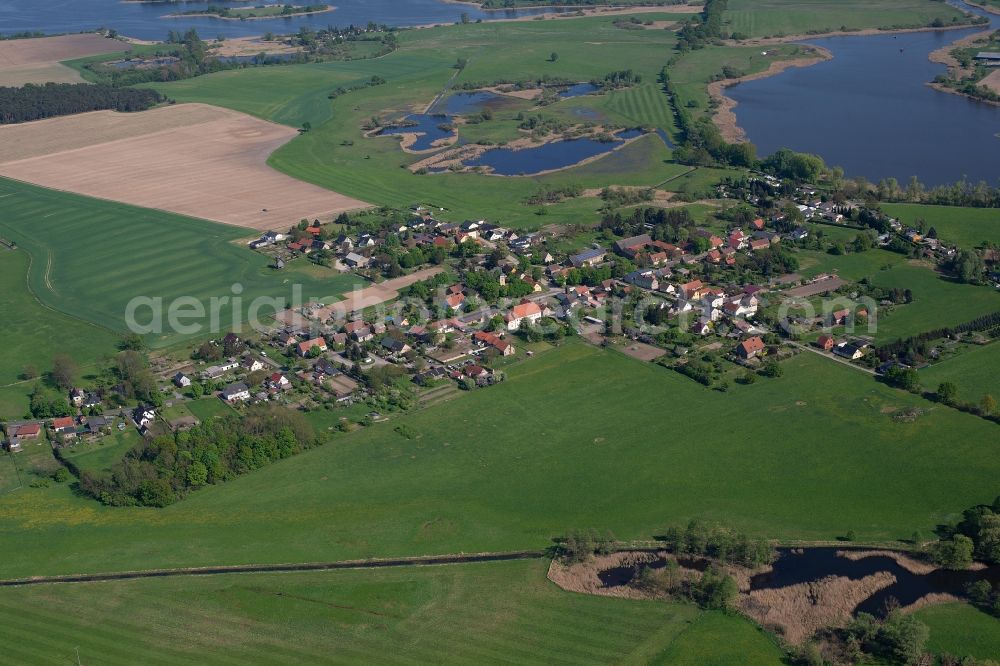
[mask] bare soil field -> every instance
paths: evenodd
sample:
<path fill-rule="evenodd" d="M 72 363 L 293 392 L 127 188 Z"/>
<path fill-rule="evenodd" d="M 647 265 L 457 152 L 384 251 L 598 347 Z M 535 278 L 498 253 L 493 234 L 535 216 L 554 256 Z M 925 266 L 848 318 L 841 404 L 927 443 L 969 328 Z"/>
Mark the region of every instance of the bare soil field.
<path fill-rule="evenodd" d="M 0 86 L 19 86 L 29 83 L 76 83 L 84 81 L 75 70 L 60 64 L 62 61 L 125 50 L 128 46 L 120 41 L 103 37 L 97 34 L 79 34 L 51 37 L 0 41 Z"/>
<path fill-rule="evenodd" d="M 0 127 L 0 175 L 46 187 L 261 230 L 287 228 L 302 219 L 329 218 L 343 211 L 365 208 L 368 204 L 295 179 L 271 169 L 265 162 L 273 151 L 297 135 L 296 129 L 263 121 L 241 113 L 201 104 L 179 104 L 130 115 L 103 111 Z"/>
<path fill-rule="evenodd" d="M 793 288 L 783 292 L 783 295 L 791 297 L 799 297 L 804 298 L 816 295 L 829 293 L 838 289 L 847 282 L 838 277 L 831 277 L 823 280 Z"/>
<path fill-rule="evenodd" d="M 1000 69 L 992 72 L 981 80 L 980 84 L 987 87 L 1000 95 Z"/>
<path fill-rule="evenodd" d="M 666 353 L 663 349 L 637 341 L 629 341 L 627 345 L 621 350 L 628 355 L 639 360 L 650 362 L 658 358 Z"/>
<path fill-rule="evenodd" d="M 356 289 L 344 295 L 344 299 L 314 312 L 313 316 L 322 323 L 332 319 L 339 322 L 347 321 L 351 314 L 393 300 L 399 296 L 399 291 L 415 283 L 432 277 L 443 270 L 440 266 L 420 270 L 405 276 L 389 280 L 363 288 Z M 291 309 L 276 314 L 275 319 L 283 325 L 302 326 L 309 324 L 304 317 Z"/>

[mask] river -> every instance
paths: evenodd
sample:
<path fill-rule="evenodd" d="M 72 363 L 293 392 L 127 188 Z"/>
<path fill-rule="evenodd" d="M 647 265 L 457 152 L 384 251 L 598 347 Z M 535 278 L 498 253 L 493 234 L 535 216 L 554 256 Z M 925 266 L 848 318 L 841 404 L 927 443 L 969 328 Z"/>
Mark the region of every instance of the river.
<path fill-rule="evenodd" d="M 474 6 L 439 0 L 328 0 L 336 10 L 319 14 L 275 19 L 229 20 L 212 17 L 163 18 L 167 14 L 204 9 L 210 4 L 232 7 L 249 7 L 263 3 L 259 0 L 244 3 L 224 0 L 185 2 L 125 2 L 118 0 L 1 0 L 0 5 L 0 34 L 33 31 L 53 34 L 89 31 L 102 27 L 113 28 L 130 37 L 149 40 L 162 40 L 170 30 L 183 31 L 195 27 L 204 38 L 258 35 L 268 31 L 287 34 L 305 26 L 316 28 L 329 26 L 366 25 L 369 21 L 392 26 L 409 26 L 459 21 L 464 12 L 473 20 L 484 19 L 511 18 L 555 11 L 551 9 L 503 10 L 483 11 Z M 311 0 L 297 4 L 313 4 Z"/>
<path fill-rule="evenodd" d="M 874 181 L 891 176 L 904 183 L 914 174 L 927 185 L 950 183 L 965 177 L 997 186 L 1000 170 L 1000 107 L 932 89 L 926 84 L 945 71 L 945 66 L 928 61 L 929 53 L 967 35 L 987 29 L 983 26 L 966 30 L 948 30 L 865 36 L 838 36 L 804 41 L 828 49 L 834 58 L 806 68 L 791 69 L 772 77 L 744 82 L 728 89 L 726 94 L 738 103 L 735 110 L 738 122 L 763 156 L 783 147 L 821 155 L 829 165 L 843 166 L 848 176 L 862 176 Z M 991 19 L 991 29 L 1000 29 L 1000 16 L 989 14 L 968 5 L 962 7 Z"/>

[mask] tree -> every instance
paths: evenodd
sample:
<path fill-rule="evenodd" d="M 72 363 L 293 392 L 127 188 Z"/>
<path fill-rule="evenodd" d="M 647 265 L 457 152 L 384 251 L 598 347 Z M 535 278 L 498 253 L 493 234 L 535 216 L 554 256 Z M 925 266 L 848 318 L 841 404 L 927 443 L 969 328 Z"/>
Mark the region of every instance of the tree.
<path fill-rule="evenodd" d="M 65 390 L 72 388 L 75 382 L 78 370 L 76 362 L 70 357 L 64 354 L 58 354 L 53 359 L 52 380 L 58 388 Z"/>
<path fill-rule="evenodd" d="M 967 569 L 972 563 L 973 559 L 974 545 L 972 539 L 962 534 L 955 534 L 951 540 L 938 542 L 933 546 L 931 554 L 934 562 L 945 568 L 954 569 Z"/>
<path fill-rule="evenodd" d="M 985 394 L 981 400 L 980 404 L 980 408 L 983 414 L 987 416 L 994 414 L 997 410 L 997 403 L 994 397 L 989 394 Z"/>
<path fill-rule="evenodd" d="M 187 473 L 187 484 L 193 487 L 198 487 L 206 484 L 208 480 L 208 471 L 206 466 L 201 461 L 195 461 L 189 466 Z"/>
<path fill-rule="evenodd" d="M 952 404 L 955 402 L 957 395 L 957 386 L 951 382 L 943 382 L 939 384 L 936 392 L 938 399 L 946 404 Z"/>
<path fill-rule="evenodd" d="M 554 63 L 555 62 L 559 59 L 559 56 L 557 52 L 552 52 L 549 57 L 549 61 Z"/>
<path fill-rule="evenodd" d="M 29 364 L 24 366 L 22 370 L 21 377 L 22 379 L 27 380 L 35 379 L 38 375 L 37 368 L 33 365 Z"/>

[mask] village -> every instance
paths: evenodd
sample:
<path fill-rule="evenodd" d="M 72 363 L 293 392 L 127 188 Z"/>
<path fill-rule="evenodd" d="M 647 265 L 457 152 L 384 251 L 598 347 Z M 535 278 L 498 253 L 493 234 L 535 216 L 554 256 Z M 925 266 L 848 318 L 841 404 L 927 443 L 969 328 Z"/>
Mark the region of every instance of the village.
<path fill-rule="evenodd" d="M 909 228 L 856 202 L 830 203 L 809 187 L 799 187 L 780 210 L 765 213 L 757 208 L 761 188 L 769 194 L 779 185 L 766 175 L 742 188 L 720 186 L 720 197 L 738 200 L 735 219 L 708 226 L 683 217 L 664 215 L 607 222 L 601 238 L 569 252 L 551 230 L 524 233 L 482 220 L 447 222 L 437 216 L 447 212 L 427 205 L 355 219 L 343 214 L 332 224 L 304 221 L 288 231 L 268 231 L 247 245 L 270 257 L 273 271 L 303 261 L 365 276 L 374 283 L 337 303 L 312 302 L 275 314 L 273 327 L 244 339 L 234 332 L 202 344 L 187 361 L 157 367 L 158 405 L 141 400 L 130 406 L 87 388 L 74 387 L 67 397 L 69 412 L 52 418 L 8 422 L 6 448 L 15 453 L 31 442 L 47 441 L 58 448 L 93 442 L 130 428 L 144 438 L 191 427 L 200 421 L 186 405 L 203 405 L 213 399 L 223 408 L 207 410 L 214 417 L 257 403 L 275 403 L 302 410 L 354 408 L 337 426 L 346 430 L 384 417 L 382 413 L 447 398 L 461 390 L 479 390 L 503 381 L 505 366 L 529 359 L 537 345 L 558 344 L 572 335 L 592 344 L 615 348 L 639 360 L 664 365 L 717 390 L 781 375 L 780 360 L 806 350 L 875 374 L 900 364 L 877 359 L 866 327 L 878 305 L 860 286 L 828 272 L 805 278 L 795 272 L 794 248 L 826 246 L 809 230 L 867 222 L 872 244 L 945 261 L 957 251 L 921 229 Z"/>

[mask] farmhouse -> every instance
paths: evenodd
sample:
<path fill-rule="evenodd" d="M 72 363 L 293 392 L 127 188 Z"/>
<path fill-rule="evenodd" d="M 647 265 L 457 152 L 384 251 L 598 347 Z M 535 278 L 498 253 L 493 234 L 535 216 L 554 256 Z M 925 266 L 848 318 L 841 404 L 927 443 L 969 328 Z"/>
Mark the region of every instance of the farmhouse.
<path fill-rule="evenodd" d="M 203 377 L 209 379 L 215 379 L 230 371 L 234 370 L 239 367 L 239 362 L 234 359 L 229 359 L 229 360 L 218 365 L 207 367 L 202 373 Z"/>
<path fill-rule="evenodd" d="M 281 390 L 288 389 L 291 385 L 291 381 L 282 373 L 278 372 L 271 375 L 266 382 L 267 386 L 274 389 Z"/>
<path fill-rule="evenodd" d="M 513 307 L 510 312 L 505 317 L 509 331 L 516 331 L 524 321 L 531 323 L 537 322 L 542 316 L 542 311 L 540 306 L 536 303 L 531 301 L 527 301 Z"/>
<path fill-rule="evenodd" d="M 835 346 L 835 341 L 833 337 L 828 335 L 821 335 L 816 341 L 816 346 L 825 351 L 830 351 Z"/>
<path fill-rule="evenodd" d="M 680 295 L 687 300 L 697 300 L 704 292 L 704 286 L 701 280 L 696 279 L 694 280 L 680 285 Z"/>
<path fill-rule="evenodd" d="M 29 423 L 18 426 L 14 432 L 14 436 L 20 439 L 35 439 L 41 434 L 41 426 L 37 423 Z"/>
<path fill-rule="evenodd" d="M 248 355 L 241 360 L 241 367 L 248 372 L 255 372 L 265 368 L 264 364 L 258 358 Z"/>
<path fill-rule="evenodd" d="M 300 356 L 305 357 L 316 347 L 322 353 L 327 351 L 327 345 L 325 339 L 319 337 L 299 343 L 298 350 Z"/>
<path fill-rule="evenodd" d="M 155 411 L 149 407 L 138 406 L 132 413 L 132 419 L 135 424 L 140 430 L 144 429 L 155 420 Z"/>
<path fill-rule="evenodd" d="M 344 263 L 351 268 L 366 268 L 370 262 L 369 258 L 353 252 L 349 252 L 344 259 Z"/>
<path fill-rule="evenodd" d="M 250 399 L 251 395 L 250 394 L 249 388 L 244 382 L 239 382 L 227 386 L 220 394 L 223 400 L 230 403 L 237 402 L 242 402 Z"/>
<path fill-rule="evenodd" d="M 570 261 L 573 266 L 577 268 L 586 267 L 590 267 L 600 263 L 605 259 L 607 252 L 602 249 L 591 249 L 581 253 L 571 256 Z"/>
<path fill-rule="evenodd" d="M 76 427 L 73 417 L 61 417 L 53 419 L 51 426 L 54 432 L 64 435 L 75 436 L 75 431 Z"/>
<path fill-rule="evenodd" d="M 185 388 L 191 386 L 192 382 L 190 378 L 182 372 L 178 372 L 173 376 L 172 381 L 177 387 L 181 388 Z"/>
<path fill-rule="evenodd" d="M 492 333 L 482 331 L 478 331 L 473 335 L 473 339 L 481 345 L 490 347 L 496 350 L 504 356 L 514 355 L 516 349 L 509 343 Z"/>
<path fill-rule="evenodd" d="M 614 248 L 617 253 L 629 256 L 634 256 L 646 246 L 651 244 L 652 240 L 648 233 L 636 236 L 619 240 L 614 243 Z"/>
<path fill-rule="evenodd" d="M 836 345 L 833 349 L 833 353 L 839 356 L 852 360 L 859 360 L 864 354 L 863 350 L 853 344 L 845 342 L 843 342 Z"/>
<path fill-rule="evenodd" d="M 758 336 L 754 336 L 742 342 L 737 346 L 736 351 L 737 355 L 744 359 L 750 359 L 756 357 L 764 350 L 765 346 L 763 340 Z"/>

